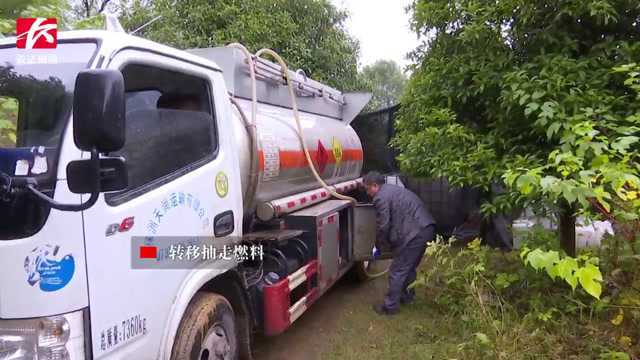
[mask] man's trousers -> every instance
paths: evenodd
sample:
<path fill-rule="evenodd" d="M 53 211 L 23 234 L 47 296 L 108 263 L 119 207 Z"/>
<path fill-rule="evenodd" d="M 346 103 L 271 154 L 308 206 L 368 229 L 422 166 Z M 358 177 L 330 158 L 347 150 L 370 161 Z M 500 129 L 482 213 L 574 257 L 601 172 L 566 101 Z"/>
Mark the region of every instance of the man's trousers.
<path fill-rule="evenodd" d="M 423 257 L 428 242 L 434 241 L 434 230 L 435 226 L 431 225 L 423 230 L 413 239 L 408 242 L 394 257 L 389 269 L 389 288 L 384 300 L 384 307 L 388 310 L 398 310 L 401 298 L 406 301 L 411 300 L 414 294 L 406 288 L 415 281 L 417 276 L 417 269 Z"/>

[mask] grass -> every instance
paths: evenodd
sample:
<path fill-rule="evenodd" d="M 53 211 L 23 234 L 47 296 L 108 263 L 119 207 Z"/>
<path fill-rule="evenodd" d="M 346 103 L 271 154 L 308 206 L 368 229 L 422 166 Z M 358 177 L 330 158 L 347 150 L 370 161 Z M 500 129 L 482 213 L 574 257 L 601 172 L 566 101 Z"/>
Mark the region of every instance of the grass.
<path fill-rule="evenodd" d="M 401 307 L 401 312 L 394 316 L 380 316 L 374 313 L 370 306 L 360 306 L 347 313 L 343 322 L 344 326 L 330 339 L 330 349 L 323 355 L 322 359 L 334 360 L 365 359 L 369 360 L 380 359 L 439 359 L 448 358 L 457 352 L 457 344 L 463 341 L 471 335 L 460 331 L 457 321 L 439 313 L 428 301 L 425 297 L 419 296 L 413 304 Z"/>
<path fill-rule="evenodd" d="M 522 311 L 515 309 L 521 305 L 506 304 L 503 312 L 492 310 L 483 314 L 477 298 L 463 293 L 457 301 L 458 310 L 453 312 L 450 306 L 441 302 L 442 295 L 451 296 L 451 289 L 437 289 L 429 285 L 417 289 L 416 301 L 412 305 L 403 306 L 396 316 L 382 316 L 375 314 L 371 308 L 371 303 L 382 298 L 381 292 L 376 299 L 364 299 L 344 313 L 339 322 L 340 326 L 329 338 L 320 358 L 329 360 L 424 359 L 507 359 L 511 360 L 548 359 L 614 359 L 638 359 L 639 330 L 635 326 L 613 326 L 611 321 L 613 309 L 596 317 L 588 312 L 566 313 L 562 310 L 554 310 L 549 320 L 540 321 L 538 311 L 524 317 Z M 553 307 L 559 298 L 549 299 L 550 293 L 542 295 L 524 291 L 517 300 L 525 303 L 536 296 L 542 299 L 544 310 Z M 631 340 L 631 345 L 621 345 L 620 341 L 624 336 Z M 629 353 L 630 357 L 621 357 L 617 351 Z M 433 265 L 426 261 L 425 267 Z M 377 279 L 383 283 L 387 279 Z"/>

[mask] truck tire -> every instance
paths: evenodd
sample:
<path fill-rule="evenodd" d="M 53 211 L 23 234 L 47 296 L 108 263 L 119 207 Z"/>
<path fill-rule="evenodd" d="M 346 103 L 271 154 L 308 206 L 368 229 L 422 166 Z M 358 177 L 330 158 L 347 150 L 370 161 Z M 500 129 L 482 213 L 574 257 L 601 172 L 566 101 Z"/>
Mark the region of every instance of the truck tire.
<path fill-rule="evenodd" d="M 352 270 L 353 275 L 357 281 L 361 282 L 365 282 L 385 275 L 388 271 L 391 264 L 391 258 L 386 260 L 364 261 L 356 262 Z"/>
<path fill-rule="evenodd" d="M 221 295 L 205 292 L 197 292 L 187 308 L 178 329 L 171 356 L 171 360 L 238 360 L 238 348 L 235 315 L 229 302 Z"/>

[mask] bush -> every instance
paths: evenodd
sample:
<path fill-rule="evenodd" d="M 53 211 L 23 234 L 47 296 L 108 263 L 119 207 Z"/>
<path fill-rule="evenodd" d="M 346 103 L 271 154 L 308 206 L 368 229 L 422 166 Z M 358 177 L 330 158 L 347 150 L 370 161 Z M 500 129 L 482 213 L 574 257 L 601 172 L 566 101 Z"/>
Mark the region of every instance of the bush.
<path fill-rule="evenodd" d="M 497 251 L 480 245 L 480 240 L 475 240 L 462 249 L 440 239 L 426 248 L 427 259 L 414 286 L 424 288 L 425 294 L 437 309 L 463 324 L 461 331 L 470 335 L 467 340 L 459 345 L 459 351 L 470 358 L 526 359 L 535 358 L 591 358 L 599 356 L 606 359 L 630 358 L 625 354 L 638 355 L 640 351 L 637 343 L 639 325 L 637 316 L 640 309 L 640 292 L 633 293 L 627 285 L 614 293 L 609 288 L 611 273 L 600 274 L 600 269 L 610 269 L 609 263 L 601 262 L 592 251 L 584 251 L 576 258 L 570 258 L 556 251 L 538 247 L 518 253 Z M 568 261 L 576 266 L 562 275 L 550 276 L 553 268 L 567 266 Z M 590 281 L 602 286 L 596 297 L 585 272 L 595 272 Z M 531 234 L 548 237 L 549 233 L 539 229 Z M 575 284 L 567 280 L 569 274 L 575 277 Z M 524 244 L 531 244 L 531 239 Z"/>

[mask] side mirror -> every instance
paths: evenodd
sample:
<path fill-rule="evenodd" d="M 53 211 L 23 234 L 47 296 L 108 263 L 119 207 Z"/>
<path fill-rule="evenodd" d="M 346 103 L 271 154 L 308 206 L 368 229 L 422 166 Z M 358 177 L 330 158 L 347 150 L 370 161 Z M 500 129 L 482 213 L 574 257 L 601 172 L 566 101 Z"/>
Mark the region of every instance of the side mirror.
<path fill-rule="evenodd" d="M 124 80 L 120 71 L 116 70 L 93 69 L 81 71 L 76 78 L 74 95 L 73 114 L 73 122 L 74 142 L 81 150 L 88 151 L 95 150 L 100 153 L 116 151 L 124 147 L 125 137 L 125 107 Z"/>
<path fill-rule="evenodd" d="M 85 193 L 106 192 L 116 191 L 126 189 L 128 185 L 128 181 L 126 165 L 124 159 L 115 157 L 109 158 L 100 158 L 97 170 L 96 163 L 90 160 L 78 160 L 70 162 L 66 168 L 68 185 L 71 192 L 79 194 Z M 99 182 L 94 181 L 96 176 L 96 172 L 99 173 Z"/>

